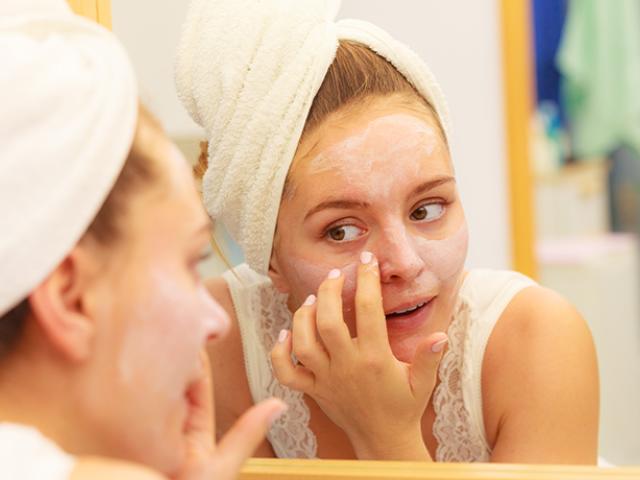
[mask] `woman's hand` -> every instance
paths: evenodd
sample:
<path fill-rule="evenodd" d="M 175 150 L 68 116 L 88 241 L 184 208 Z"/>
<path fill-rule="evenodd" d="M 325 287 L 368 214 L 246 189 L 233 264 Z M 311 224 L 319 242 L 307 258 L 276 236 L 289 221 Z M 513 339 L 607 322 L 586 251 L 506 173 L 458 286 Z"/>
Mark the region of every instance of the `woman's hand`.
<path fill-rule="evenodd" d="M 358 270 L 355 302 L 357 337 L 352 339 L 347 326 L 343 320 L 341 295 L 344 279 L 338 270 L 333 270 L 319 288 L 317 301 L 311 295 L 294 315 L 292 333 L 283 331 L 271 354 L 275 375 L 282 384 L 310 395 L 334 423 L 343 429 L 348 436 L 359 458 L 407 460 L 421 460 L 430 459 L 422 437 L 421 420 L 436 382 L 437 368 L 447 339 L 446 334 L 439 332 L 429 336 L 418 346 L 411 365 L 394 358 L 388 339 L 380 285 L 378 263 L 369 252 L 363 252 Z M 302 364 L 293 364 L 291 353 L 295 355 Z"/>
<path fill-rule="evenodd" d="M 182 469 L 173 478 L 177 480 L 205 480 L 215 479 L 220 480 L 235 479 L 243 465 L 263 440 L 273 421 L 286 410 L 286 405 L 281 401 L 274 398 L 266 400 L 249 409 L 235 424 L 219 443 L 215 444 L 215 433 L 213 410 L 213 391 L 209 361 L 205 353 L 202 354 L 203 374 L 201 380 L 189 391 L 190 411 L 185 433 L 187 444 L 187 457 Z"/>

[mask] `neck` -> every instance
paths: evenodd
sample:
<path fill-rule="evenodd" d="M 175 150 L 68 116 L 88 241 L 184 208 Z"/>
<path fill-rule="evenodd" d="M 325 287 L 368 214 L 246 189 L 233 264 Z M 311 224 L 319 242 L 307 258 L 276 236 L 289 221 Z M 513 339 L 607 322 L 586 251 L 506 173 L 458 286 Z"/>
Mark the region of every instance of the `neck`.
<path fill-rule="evenodd" d="M 18 348 L 0 361 L 0 422 L 7 422 L 30 426 L 37 429 L 45 436 L 69 453 L 77 455 L 90 453 L 99 454 L 98 447 L 95 443 L 95 436 L 91 435 L 83 419 L 82 410 L 74 399 L 79 399 L 76 377 L 71 371 L 72 367 L 67 362 L 46 352 Z"/>

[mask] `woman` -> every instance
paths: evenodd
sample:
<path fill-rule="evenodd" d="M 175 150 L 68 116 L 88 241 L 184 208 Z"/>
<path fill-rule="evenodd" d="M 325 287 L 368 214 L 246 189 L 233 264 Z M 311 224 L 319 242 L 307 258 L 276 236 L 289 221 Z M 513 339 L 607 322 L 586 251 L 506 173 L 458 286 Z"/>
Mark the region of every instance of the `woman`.
<path fill-rule="evenodd" d="M 272 0 L 268 2 L 196 0 L 191 4 L 178 53 L 177 90 L 187 110 L 208 134 L 208 157 L 201 158 L 203 200 L 210 215 L 220 219 L 243 248 L 247 263 L 207 284 L 233 321 L 229 337 L 209 349 L 217 389 L 227 391 L 242 378 L 243 386 L 217 405 L 218 426 L 230 425 L 244 408 L 273 394 L 289 402 L 289 412 L 274 425 L 259 452 L 263 456 L 553 463 L 595 463 L 597 450 L 598 380 L 593 341 L 583 319 L 566 301 L 515 272 L 464 269 L 468 235 L 449 151 L 448 111 L 436 80 L 418 56 L 373 25 L 357 21 L 333 22 L 337 2 Z"/>
<path fill-rule="evenodd" d="M 203 211 L 188 166 L 154 120 L 138 104 L 133 73 L 123 50 L 109 32 L 72 14 L 64 1 L 22 1 L 0 7 L 0 102 L 3 106 L 0 147 L 0 210 L 0 386 L 0 477 L 16 479 L 109 478 L 144 479 L 172 477 L 177 479 L 234 478 L 242 463 L 263 437 L 269 423 L 284 408 L 278 400 L 267 401 L 248 413 L 217 448 L 212 441 L 210 377 L 201 352 L 207 341 L 225 335 L 229 319 L 207 293 L 195 268 L 208 245 L 210 221 Z"/>

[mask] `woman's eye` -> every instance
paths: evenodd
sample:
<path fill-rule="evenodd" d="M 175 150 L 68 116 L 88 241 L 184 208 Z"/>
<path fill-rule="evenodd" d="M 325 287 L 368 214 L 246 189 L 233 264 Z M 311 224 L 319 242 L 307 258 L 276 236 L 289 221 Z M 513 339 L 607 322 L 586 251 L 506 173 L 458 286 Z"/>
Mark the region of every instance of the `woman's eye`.
<path fill-rule="evenodd" d="M 343 225 L 334 227 L 328 230 L 326 236 L 331 240 L 337 242 L 345 242 L 354 240 L 362 234 L 362 229 L 352 225 Z"/>
<path fill-rule="evenodd" d="M 419 207 L 412 212 L 410 216 L 412 220 L 419 221 L 424 221 L 428 222 L 436 220 L 441 217 L 444 212 L 445 208 L 443 204 L 439 203 L 429 203 L 431 204 L 426 204 Z"/>

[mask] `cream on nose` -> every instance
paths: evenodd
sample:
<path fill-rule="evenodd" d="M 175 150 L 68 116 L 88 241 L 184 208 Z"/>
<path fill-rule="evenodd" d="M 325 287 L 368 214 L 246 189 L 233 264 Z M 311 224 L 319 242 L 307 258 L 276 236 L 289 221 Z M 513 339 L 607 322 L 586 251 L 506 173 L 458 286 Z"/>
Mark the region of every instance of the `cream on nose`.
<path fill-rule="evenodd" d="M 416 248 L 415 242 L 412 242 L 409 233 L 404 226 L 398 226 L 393 228 L 389 227 L 384 229 L 381 235 L 378 247 L 374 252 L 379 260 L 381 278 L 383 282 L 387 282 L 395 278 L 399 278 L 405 280 L 411 280 L 418 276 L 425 266 L 424 262 Z"/>

